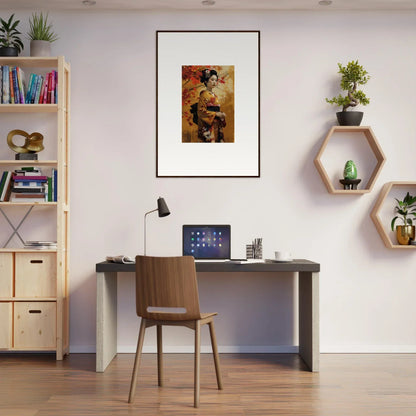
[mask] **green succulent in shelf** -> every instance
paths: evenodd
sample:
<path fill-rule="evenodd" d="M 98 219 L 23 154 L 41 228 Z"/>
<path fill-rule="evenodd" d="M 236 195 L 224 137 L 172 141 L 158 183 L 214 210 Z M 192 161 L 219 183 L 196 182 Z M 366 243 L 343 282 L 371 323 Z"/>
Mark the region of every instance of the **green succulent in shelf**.
<path fill-rule="evenodd" d="M 1 18 L 0 19 L 0 47 L 9 48 L 13 48 L 17 49 L 19 54 L 24 48 L 23 43 L 19 35 L 22 33 L 16 29 L 21 20 L 14 20 L 14 15 L 13 13 L 7 21 Z"/>
<path fill-rule="evenodd" d="M 394 217 L 391 222 L 391 228 L 394 232 L 395 223 L 398 218 L 402 219 L 404 225 L 413 225 L 413 220 L 416 219 L 416 196 L 411 196 L 408 191 L 403 200 L 396 199 L 397 203 L 395 210 L 399 215 Z"/>
<path fill-rule="evenodd" d="M 370 101 L 362 90 L 357 90 L 358 86 L 366 84 L 370 78 L 367 71 L 356 61 L 349 62 L 346 67 L 339 63 L 338 62 L 339 71 L 337 72 L 341 74 L 341 79 L 340 86 L 342 90 L 347 91 L 346 97 L 341 94 L 331 99 L 326 98 L 326 102 L 342 107 L 342 111 L 346 111 L 350 107 L 356 107 L 358 104 L 367 105 Z"/>
<path fill-rule="evenodd" d="M 30 29 L 29 27 L 28 35 L 29 39 L 34 40 L 41 40 L 51 42 L 51 43 L 59 39 L 56 33 L 52 29 L 52 24 L 48 22 L 48 12 L 45 16 L 41 11 L 39 14 L 33 13 L 29 19 L 29 23 Z"/>

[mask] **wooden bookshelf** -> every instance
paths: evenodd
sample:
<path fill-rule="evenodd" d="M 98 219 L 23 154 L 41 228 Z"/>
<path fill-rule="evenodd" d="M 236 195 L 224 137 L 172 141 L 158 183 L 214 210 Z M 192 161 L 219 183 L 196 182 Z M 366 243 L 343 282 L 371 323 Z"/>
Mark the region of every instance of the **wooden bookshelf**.
<path fill-rule="evenodd" d="M 42 114 L 42 121 L 57 126 L 55 139 L 57 144 L 56 156 L 48 160 L 27 161 L 23 160 L 0 160 L 0 172 L 14 170 L 21 166 L 31 166 L 57 170 L 57 202 L 0 202 L 0 209 L 4 215 L 13 214 L 17 209 L 22 207 L 28 210 L 42 209 L 41 215 L 52 216 L 57 219 L 54 225 L 57 243 L 56 248 L 41 250 L 23 248 L 24 245 L 0 248 L 0 351 L 56 351 L 56 360 L 62 360 L 63 356 L 69 353 L 69 257 L 70 203 L 69 182 L 70 150 L 69 144 L 70 92 L 70 67 L 63 56 L 42 58 L 28 57 L 0 57 L 0 65 L 16 66 L 21 68 L 28 74 L 40 69 L 46 71 L 55 70 L 58 74 L 57 92 L 58 100 L 57 104 L 0 104 L 0 123 L 5 131 L 8 127 L 8 113 L 21 114 L 25 113 Z M 25 220 L 26 228 L 30 227 L 31 218 L 29 214 Z M 14 231 L 10 228 L 2 230 L 2 235 Z M 10 125 L 9 131 L 16 127 Z M 3 147 L 8 145 L 3 141 Z"/>

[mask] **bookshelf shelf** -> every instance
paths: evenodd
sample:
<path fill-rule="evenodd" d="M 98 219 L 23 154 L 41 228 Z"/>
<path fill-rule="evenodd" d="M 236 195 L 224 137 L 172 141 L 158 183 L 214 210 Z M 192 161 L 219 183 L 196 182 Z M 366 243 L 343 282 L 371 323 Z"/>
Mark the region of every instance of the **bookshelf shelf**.
<path fill-rule="evenodd" d="M 3 239 L 6 233 L 10 232 L 9 240 L 3 241 L 0 250 L 0 351 L 56 351 L 56 360 L 62 360 L 64 355 L 69 354 L 69 257 L 70 201 L 69 184 L 70 148 L 69 144 L 70 96 L 70 65 L 66 63 L 63 56 L 42 58 L 30 57 L 0 57 L 0 66 L 20 67 L 27 75 L 32 72 L 37 73 L 57 72 L 57 104 L 0 104 L 0 124 L 5 132 L 14 129 L 15 120 L 25 113 L 32 113 L 31 117 L 24 117 L 26 122 L 32 120 L 48 129 L 55 129 L 56 155 L 52 153 L 47 160 L 0 160 L 0 175 L 4 172 L 12 172 L 23 167 L 36 167 L 42 169 L 42 176 L 47 176 L 56 169 L 57 198 L 55 202 L 0 202 L 0 232 Z M 41 222 L 50 225 L 48 232 L 55 235 L 56 247 L 44 249 L 24 248 L 25 241 L 20 234 L 41 239 L 43 230 Z M 4 141 L 0 146 L 6 147 L 8 143 Z M 20 227 L 24 220 L 25 225 L 20 232 Z M 17 114 L 13 118 L 8 114 Z"/>
<path fill-rule="evenodd" d="M 38 161 L 24 161 L 24 165 L 27 166 L 34 166 L 32 167 L 39 166 L 45 166 L 56 167 L 59 161 L 55 160 L 40 160 Z M 0 166 L 11 166 L 9 167 L 15 166 L 17 167 L 22 165 L 22 161 L 20 160 L 0 160 Z"/>
<path fill-rule="evenodd" d="M 0 113 L 56 113 L 58 110 L 58 104 L 0 104 Z"/>

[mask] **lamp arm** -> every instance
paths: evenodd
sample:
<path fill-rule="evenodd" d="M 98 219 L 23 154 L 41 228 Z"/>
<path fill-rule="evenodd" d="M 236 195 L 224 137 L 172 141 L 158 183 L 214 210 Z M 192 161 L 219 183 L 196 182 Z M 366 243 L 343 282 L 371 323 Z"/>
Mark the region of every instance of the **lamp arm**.
<path fill-rule="evenodd" d="M 146 212 L 144 216 L 144 254 L 146 257 L 146 219 L 147 215 L 158 210 L 158 208 L 155 209 L 147 212 Z"/>

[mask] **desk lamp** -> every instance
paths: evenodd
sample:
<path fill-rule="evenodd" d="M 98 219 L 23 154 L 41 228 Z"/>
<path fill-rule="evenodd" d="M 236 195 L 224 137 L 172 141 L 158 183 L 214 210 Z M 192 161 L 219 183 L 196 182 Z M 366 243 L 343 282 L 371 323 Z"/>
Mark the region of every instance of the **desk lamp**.
<path fill-rule="evenodd" d="M 146 255 L 146 219 L 147 215 L 153 212 L 158 211 L 158 216 L 160 217 L 164 217 L 170 215 L 170 212 L 164 198 L 160 197 L 159 197 L 157 201 L 157 203 L 158 207 L 156 209 L 146 212 L 144 216 L 144 255 Z"/>

